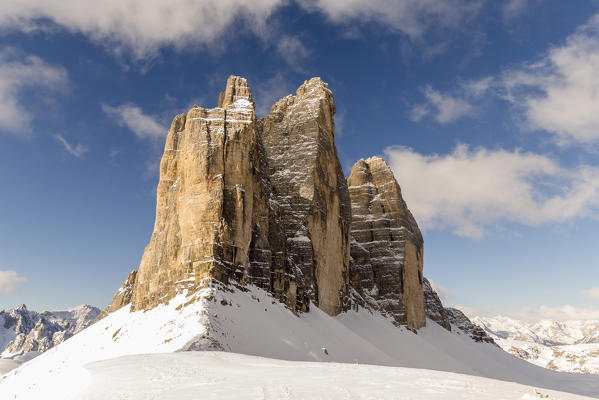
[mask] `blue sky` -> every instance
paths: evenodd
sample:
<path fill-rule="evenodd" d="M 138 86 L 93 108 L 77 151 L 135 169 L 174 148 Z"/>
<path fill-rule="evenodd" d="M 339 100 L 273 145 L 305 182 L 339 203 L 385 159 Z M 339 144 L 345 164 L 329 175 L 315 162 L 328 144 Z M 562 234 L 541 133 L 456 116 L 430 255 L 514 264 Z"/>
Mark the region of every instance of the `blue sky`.
<path fill-rule="evenodd" d="M 0 194 L 0 309 L 23 303 L 34 309 L 62 308 L 84 303 L 105 306 L 130 270 L 136 268 L 153 227 L 158 165 L 167 128 L 173 116 L 196 104 L 213 108 L 229 74 L 247 77 L 262 116 L 276 100 L 294 91 L 305 79 L 320 75 L 333 89 L 337 106 L 336 140 L 342 165 L 347 173 L 357 159 L 374 155 L 384 155 L 396 173 L 406 199 L 425 234 L 425 275 L 432 279 L 448 303 L 482 315 L 506 314 L 523 318 L 599 318 L 599 250 L 595 243 L 599 230 L 599 1 L 542 0 L 444 0 L 309 1 L 259 0 L 249 6 L 243 1 L 62 1 L 23 0 L 0 8 Z"/>

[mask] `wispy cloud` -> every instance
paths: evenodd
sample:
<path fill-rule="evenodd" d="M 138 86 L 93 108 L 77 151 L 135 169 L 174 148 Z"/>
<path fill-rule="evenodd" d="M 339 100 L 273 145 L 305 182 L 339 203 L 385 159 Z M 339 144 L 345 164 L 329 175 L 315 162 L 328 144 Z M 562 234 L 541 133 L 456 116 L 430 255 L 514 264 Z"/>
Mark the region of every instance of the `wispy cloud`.
<path fill-rule="evenodd" d="M 58 142 L 62 144 L 65 150 L 72 155 L 78 158 L 81 158 L 83 154 L 87 152 L 88 150 L 89 149 L 81 144 L 78 144 L 74 146 L 69 143 L 62 135 L 54 135 L 54 137 Z"/>
<path fill-rule="evenodd" d="M 27 278 L 21 275 L 13 270 L 0 270 L 0 294 L 8 294 L 13 293 L 16 289 L 18 284 L 25 283 L 28 281 Z"/>
<path fill-rule="evenodd" d="M 591 143 L 599 140 L 599 94 L 599 13 L 566 39 L 565 44 L 553 48 L 540 61 L 518 67 L 508 69 L 501 75 L 501 81 L 506 93 L 506 98 L 521 110 L 530 129 L 546 131 L 553 135 L 556 142 L 563 145 L 574 143 Z"/>
<path fill-rule="evenodd" d="M 432 288 L 437 294 L 442 301 L 443 302 L 451 301 L 455 299 L 455 294 L 443 286 L 438 284 L 431 279 L 429 277 L 428 280 Z"/>
<path fill-rule="evenodd" d="M 556 321 L 583 320 L 599 320 L 599 309 L 593 308 L 576 307 L 571 305 L 567 305 L 556 307 L 542 305 L 538 307 L 523 307 L 517 310 L 511 311 L 507 313 L 510 317 L 527 321 L 537 321 L 545 319 Z"/>
<path fill-rule="evenodd" d="M 285 74 L 278 72 L 266 81 L 258 83 L 252 90 L 255 91 L 256 107 L 256 112 L 259 117 L 267 115 L 270 111 L 275 102 L 284 97 L 295 92 L 295 90 L 299 85 L 291 82 Z"/>
<path fill-rule="evenodd" d="M 306 48 L 300 39 L 296 36 L 283 35 L 277 45 L 277 52 L 281 58 L 283 58 L 288 64 L 296 69 L 301 70 L 301 63 L 310 55 L 310 51 Z"/>
<path fill-rule="evenodd" d="M 599 299 L 599 287 L 593 287 L 587 290 L 583 290 L 581 293 L 586 296 L 590 298 Z"/>
<path fill-rule="evenodd" d="M 338 24 L 351 25 L 357 22 L 374 22 L 387 27 L 392 30 L 401 32 L 414 38 L 423 35 L 427 30 L 437 28 L 455 28 L 479 12 L 482 2 L 477 0 L 373 0 L 369 1 L 357 0 L 347 0 L 342 2 L 335 0 L 307 0 L 299 3 L 306 9 L 322 13 L 331 21 Z"/>
<path fill-rule="evenodd" d="M 478 310 L 472 307 L 467 306 L 463 305 L 454 305 L 453 308 L 455 308 L 463 312 L 466 316 L 471 317 L 473 317 L 478 315 Z"/>
<path fill-rule="evenodd" d="M 104 104 L 101 105 L 103 111 L 115 121 L 119 126 L 126 127 L 134 133 L 139 139 L 161 140 L 167 135 L 168 128 L 158 121 L 156 117 L 144 113 L 140 107 L 134 104 L 129 103 L 116 106 L 111 106 Z"/>
<path fill-rule="evenodd" d="M 422 228 L 429 229 L 449 230 L 460 236 L 475 238 L 482 238 L 487 230 L 504 222 L 510 222 L 531 226 L 563 222 L 582 217 L 597 218 L 599 203 L 599 168 L 584 165 L 568 169 L 556 161 L 544 155 L 516 150 L 510 151 L 502 149 L 492 150 L 480 147 L 472 149 L 465 145 L 458 145 L 453 152 L 443 155 L 434 154 L 424 155 L 405 147 L 395 146 L 389 147 L 384 151 L 402 188 L 403 195 Z"/>
<path fill-rule="evenodd" d="M 466 116 L 474 114 L 475 107 L 463 98 L 455 97 L 451 95 L 443 93 L 434 89 L 429 85 L 422 89 L 427 102 L 421 104 L 417 104 L 412 107 L 410 111 L 410 117 L 413 121 L 418 122 L 428 116 L 432 116 L 438 123 L 443 124 L 449 123 Z"/>
<path fill-rule="evenodd" d="M 0 9 L 0 27 L 27 32 L 38 29 L 45 29 L 48 25 L 57 26 L 71 32 L 83 34 L 92 40 L 120 54 L 126 52 L 136 59 L 146 59 L 157 55 L 161 47 L 168 46 L 179 48 L 206 45 L 225 40 L 229 32 L 242 30 L 253 33 L 259 36 L 267 30 L 267 19 L 286 2 L 282 0 L 258 0 L 250 2 L 239 0 L 216 1 L 208 0 L 172 0 L 167 2 L 160 0 L 132 0 L 91 2 L 85 1 L 41 0 L 20 0 Z"/>
<path fill-rule="evenodd" d="M 508 22 L 524 14 L 535 0 L 508 0 L 502 3 L 502 10 L 504 21 Z"/>
<path fill-rule="evenodd" d="M 22 0 L 11 2 L 10 6 L 0 8 L 0 29 L 27 32 L 38 30 L 55 31 L 57 27 L 73 33 L 79 33 L 119 55 L 127 55 L 136 60 L 152 59 L 160 53 L 161 48 L 169 46 L 178 49 L 207 46 L 224 46 L 237 38 L 240 33 L 250 34 L 283 48 L 291 46 L 297 49 L 300 53 L 281 52 L 282 58 L 296 57 L 305 49 L 295 36 L 279 41 L 280 29 L 272 17 L 291 2 L 286 0 L 255 0 L 250 2 L 242 0 L 213 1 L 209 0 L 133 0 L 93 2 L 85 1 L 41 0 Z M 413 38 L 422 37 L 427 31 L 435 29 L 459 29 L 478 14 L 484 0 L 347 0 L 342 2 L 335 0 L 295 0 L 294 3 L 308 11 L 321 13 L 329 22 L 353 29 L 360 25 L 375 23 L 391 31 L 401 33 Z"/>
<path fill-rule="evenodd" d="M 68 85 L 67 73 L 62 67 L 48 64 L 37 56 L 24 54 L 16 49 L 8 47 L 0 50 L 0 132 L 4 132 L 28 137 L 31 133 L 31 123 L 33 116 L 29 109 L 23 102 L 21 95 L 26 89 L 35 89 L 39 93 L 63 91 Z"/>
<path fill-rule="evenodd" d="M 509 102 L 517 114 L 523 116 L 521 128 L 525 130 L 546 132 L 557 145 L 588 144 L 599 143 L 599 87 L 599 13 L 567 38 L 564 44 L 554 47 L 536 61 L 508 67 L 495 75 L 467 81 L 446 92 L 442 92 L 426 85 L 423 91 L 426 101 L 412 106 L 410 110 L 410 118 L 415 121 L 420 121 L 427 117 L 433 117 L 438 123 L 447 123 L 463 117 L 476 115 L 474 106 L 484 95 Z"/>

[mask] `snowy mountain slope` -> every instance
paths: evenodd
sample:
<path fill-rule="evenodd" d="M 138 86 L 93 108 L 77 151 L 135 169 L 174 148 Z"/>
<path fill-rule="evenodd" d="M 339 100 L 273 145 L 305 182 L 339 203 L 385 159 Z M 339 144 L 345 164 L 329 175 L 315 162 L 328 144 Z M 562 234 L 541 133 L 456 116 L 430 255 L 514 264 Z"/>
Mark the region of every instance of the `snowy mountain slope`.
<path fill-rule="evenodd" d="M 502 317 L 484 318 L 476 317 L 471 320 L 483 328 L 488 334 L 494 338 L 496 343 L 506 351 L 517 357 L 543 367 L 558 371 L 594 374 L 599 374 L 599 343 L 597 339 L 599 335 L 599 321 L 573 321 L 559 322 L 546 320 L 533 323 Z"/>
<path fill-rule="evenodd" d="M 0 311 L 0 358 L 21 358 L 25 354 L 29 354 L 26 360 L 62 342 L 74 334 L 89 326 L 99 315 L 100 309 L 87 305 L 83 305 L 67 310 L 36 312 L 27 309 L 25 305 L 6 311 Z"/>
<path fill-rule="evenodd" d="M 355 398 L 384 399 L 467 399 L 478 400 L 503 398 L 516 399 L 548 398 L 553 399 L 581 399 L 585 397 L 524 386 L 508 382 L 452 373 L 408 368 L 336 363 L 293 362 L 222 352 L 181 352 L 179 353 L 126 356 L 115 359 L 100 361 L 88 365 L 91 384 L 75 398 L 83 400 L 125 399 L 130 400 L 155 398 L 163 400 L 206 399 L 337 399 Z"/>
<path fill-rule="evenodd" d="M 548 320 L 544 320 L 537 322 L 528 322 L 501 316 L 491 318 L 477 317 L 472 318 L 472 322 L 480 326 L 493 336 L 499 338 L 538 343 L 550 346 L 555 345 L 577 344 L 582 343 L 599 343 L 599 321 L 594 320 L 584 321 L 570 321 L 560 322 Z"/>
<path fill-rule="evenodd" d="M 189 297 L 180 295 L 165 305 L 161 305 L 151 310 L 130 313 L 127 307 L 120 309 L 61 344 L 0 378 L 0 398 L 32 399 L 37 398 L 73 398 L 92 383 L 92 376 L 85 366 L 90 363 L 133 354 L 168 353 L 180 350 L 218 350 L 295 361 L 341 362 L 430 369 L 505 380 L 536 387 L 599 396 L 599 377 L 559 373 L 540 368 L 513 357 L 493 345 L 475 342 L 456 328 L 450 333 L 431 320 L 416 334 L 393 325 L 390 320 L 378 314 L 361 309 L 331 317 L 314 306 L 309 312 L 296 315 L 266 292 L 254 287 L 249 290 L 208 287 Z M 145 363 L 136 368 L 145 368 Z"/>

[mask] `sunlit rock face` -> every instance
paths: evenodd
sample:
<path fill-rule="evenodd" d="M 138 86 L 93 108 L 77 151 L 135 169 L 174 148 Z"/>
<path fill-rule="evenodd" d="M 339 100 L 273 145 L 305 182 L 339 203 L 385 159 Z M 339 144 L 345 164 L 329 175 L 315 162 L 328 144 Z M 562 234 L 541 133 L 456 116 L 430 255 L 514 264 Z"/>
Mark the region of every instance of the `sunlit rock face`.
<path fill-rule="evenodd" d="M 415 330 L 426 324 L 424 303 L 422 270 L 423 266 L 423 238 L 416 222 L 403 199 L 400 187 L 387 163 L 381 157 L 372 157 L 366 160 L 359 160 L 352 168 L 348 183 L 352 209 L 352 244 L 351 251 L 353 263 L 352 268 L 352 285 L 367 303 L 393 318 L 396 324 L 405 325 Z"/>
<path fill-rule="evenodd" d="M 147 309 L 169 300 L 183 289 L 193 290 L 204 283 L 206 279 L 215 279 L 226 284 L 232 279 L 240 283 L 250 282 L 267 289 L 276 288 L 277 295 L 287 302 L 283 288 L 291 286 L 281 281 L 287 279 L 284 242 L 279 231 L 278 216 L 272 206 L 272 192 L 266 172 L 265 152 L 259 137 L 252 95 L 245 79 L 233 76 L 228 79 L 226 90 L 220 95 L 218 108 L 206 109 L 195 106 L 187 113 L 176 116 L 169 130 L 160 169 L 160 178 L 157 190 L 156 222 L 150 242 L 143 255 L 135 282 L 131 299 L 132 309 Z"/>
<path fill-rule="evenodd" d="M 387 164 L 378 157 L 358 161 L 347 181 L 340 165 L 335 144 L 335 101 L 328 85 L 316 77 L 304 82 L 293 95 L 286 96 L 274 104 L 269 115 L 258 121 L 250 88 L 245 78 L 230 76 L 216 108 L 210 109 L 195 106 L 186 113 L 175 117 L 169 130 L 160 167 L 154 230 L 137 271 L 129 276 L 102 316 L 130 303 L 132 310 L 146 310 L 167 302 L 180 292 L 192 293 L 210 283 L 243 286 L 251 283 L 268 291 L 295 312 L 308 312 L 311 303 L 332 316 L 342 312 L 354 301 L 388 314 L 395 323 L 415 330 L 426 324 L 422 272 L 423 240 L 415 220 L 403 200 L 400 188 Z"/>
<path fill-rule="evenodd" d="M 294 96 L 288 96 L 275 105 L 271 114 L 261 121 L 256 120 L 252 94 L 245 79 L 231 75 L 215 109 L 206 109 L 195 106 L 187 113 L 175 116 L 167 136 L 158 185 L 155 227 L 144 253 L 137 274 L 128 278 L 103 315 L 131 302 L 132 310 L 152 308 L 167 301 L 183 290 L 195 290 L 212 278 L 226 285 L 233 280 L 236 284 L 252 283 L 269 291 L 295 311 L 307 311 L 311 302 L 333 316 L 341 311 L 348 291 L 350 206 L 346 183 L 337 156 L 334 140 L 334 99 L 326 84 L 317 77 L 303 84 Z"/>

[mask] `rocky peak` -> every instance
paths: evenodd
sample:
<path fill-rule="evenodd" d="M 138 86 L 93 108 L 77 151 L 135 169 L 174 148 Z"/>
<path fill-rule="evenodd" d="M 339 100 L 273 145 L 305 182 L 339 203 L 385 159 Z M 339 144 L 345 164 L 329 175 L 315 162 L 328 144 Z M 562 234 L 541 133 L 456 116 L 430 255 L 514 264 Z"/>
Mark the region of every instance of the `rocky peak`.
<path fill-rule="evenodd" d="M 332 91 L 320 78 L 313 78 L 300 85 L 296 92 L 277 101 L 265 118 L 256 121 L 252 93 L 245 79 L 231 75 L 219 99 L 217 108 L 209 109 L 195 106 L 189 111 L 174 118 L 167 136 L 158 185 L 155 227 L 136 274 L 128 277 L 103 315 L 130 303 L 132 310 L 150 309 L 182 293 L 191 294 L 208 285 L 256 285 L 268 291 L 295 312 L 308 311 L 311 303 L 332 316 L 341 312 L 351 304 L 350 292 L 357 302 L 376 309 L 392 317 L 396 323 L 417 329 L 425 324 L 422 272 L 423 239 L 417 224 L 402 198 L 400 188 L 387 164 L 378 156 L 358 161 L 347 181 L 340 165 L 334 140 L 334 116 L 336 109 Z"/>
<path fill-rule="evenodd" d="M 230 75 L 227 81 L 225 91 L 220 93 L 218 101 L 218 108 L 243 109 L 254 109 L 254 102 L 251 91 L 246 79 L 238 76 Z"/>
<path fill-rule="evenodd" d="M 63 311 L 45 311 L 40 313 L 26 309 L 25 304 L 14 309 L 7 311 L 0 311 L 0 349 L 1 357 L 12 357 L 31 352 L 43 352 L 60 343 L 91 324 L 101 311 L 97 308 L 86 305 Z"/>
<path fill-rule="evenodd" d="M 352 285 L 367 303 L 393 318 L 395 323 L 418 329 L 426 324 L 423 291 L 423 239 L 417 224 L 402 197 L 400 188 L 388 164 L 381 157 L 372 157 L 365 160 L 361 159 L 352 168 L 348 183 L 352 209 L 352 244 L 351 251 L 353 263 L 352 274 Z"/>
<path fill-rule="evenodd" d="M 269 192 L 268 181 L 263 175 L 263 152 L 255 127 L 255 116 L 252 95 L 245 79 L 231 76 L 216 108 L 210 109 L 194 106 L 187 114 L 175 117 L 167 136 L 164 154 L 161 163 L 157 197 L 157 208 L 154 232 L 142 258 L 131 292 L 132 309 L 148 309 L 168 300 L 184 290 L 193 291 L 205 284 L 210 278 L 226 284 L 231 278 L 242 280 L 247 276 L 249 265 L 249 250 L 254 238 L 267 248 L 272 211 L 268 204 Z M 123 304 L 124 297 L 112 302 L 108 309 L 114 310 Z"/>
<path fill-rule="evenodd" d="M 335 106 L 333 96 L 327 85 L 319 78 L 312 78 L 301 85 L 294 96 L 288 96 L 280 100 L 272 107 L 271 114 L 261 121 L 261 134 L 265 149 L 275 198 L 280 212 L 282 228 L 287 238 L 286 249 L 292 272 L 296 279 L 297 307 L 301 310 L 307 310 L 308 299 L 333 316 L 341 311 L 348 292 L 349 262 L 349 231 L 351 223 L 351 209 L 347 187 L 334 142 L 334 120 Z"/>

